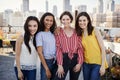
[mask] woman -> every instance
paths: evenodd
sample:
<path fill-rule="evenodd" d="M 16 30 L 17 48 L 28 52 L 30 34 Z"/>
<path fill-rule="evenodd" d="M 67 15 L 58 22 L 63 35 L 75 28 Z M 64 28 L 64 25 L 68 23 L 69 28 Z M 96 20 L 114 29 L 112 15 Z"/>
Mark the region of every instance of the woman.
<path fill-rule="evenodd" d="M 17 80 L 36 80 L 36 67 L 37 57 L 37 53 L 35 39 L 36 33 L 38 32 L 39 28 L 39 19 L 38 21 L 37 17 L 33 16 L 29 16 L 26 21 L 24 25 L 24 29 L 25 33 L 22 35 L 20 35 L 16 42 L 16 46 L 15 53 L 16 51 L 15 61 L 16 59 L 15 64 L 15 71 L 17 78 Z"/>
<path fill-rule="evenodd" d="M 53 33 L 56 27 L 56 24 L 54 16 L 52 13 L 46 12 L 48 13 L 46 13 L 41 17 L 40 24 L 40 32 L 37 34 L 36 39 L 37 49 L 39 56 L 41 60 L 41 80 L 45 80 L 52 79 L 53 75 L 52 70 L 53 72 L 54 67 L 55 61 L 54 61 L 56 57 L 56 51 L 55 38 Z"/>
<path fill-rule="evenodd" d="M 105 72 L 105 56 L 106 58 L 105 52 L 105 48 L 103 44 L 102 38 L 99 31 L 92 26 L 90 18 L 88 14 L 89 13 L 83 12 L 81 12 L 77 17 L 75 25 L 76 33 L 77 31 L 78 36 L 82 36 L 82 42 L 84 49 L 84 57 L 83 72 L 84 80 L 100 80 L 100 76 L 102 76 Z"/>
<path fill-rule="evenodd" d="M 56 51 L 58 69 L 57 70 L 56 75 L 54 80 L 65 80 L 66 76 L 68 71 L 70 71 L 70 80 L 78 80 L 79 75 L 81 66 L 83 62 L 83 51 L 81 43 L 81 38 L 77 36 L 77 35 L 75 31 L 71 26 L 71 25 L 73 18 L 70 12 L 66 11 L 62 13 L 60 17 L 60 20 L 63 26 L 63 28 L 60 28 L 60 31 L 58 35 L 56 35 L 56 39 L 57 53 Z"/>

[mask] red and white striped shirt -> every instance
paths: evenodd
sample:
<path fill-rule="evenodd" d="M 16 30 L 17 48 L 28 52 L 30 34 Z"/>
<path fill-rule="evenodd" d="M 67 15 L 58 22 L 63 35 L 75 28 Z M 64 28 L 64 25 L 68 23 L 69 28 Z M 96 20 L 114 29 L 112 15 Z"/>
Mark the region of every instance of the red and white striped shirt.
<path fill-rule="evenodd" d="M 74 29 L 74 32 L 71 37 L 67 37 L 67 36 L 63 30 L 64 29 L 60 29 L 60 33 L 59 34 L 55 36 L 56 40 L 56 44 L 57 48 L 56 54 L 57 60 L 57 64 L 62 65 L 63 63 L 63 53 L 68 53 L 69 58 L 72 59 L 73 58 L 73 54 L 77 54 L 76 53 L 78 54 L 78 58 L 77 61 L 78 59 L 78 64 L 82 64 L 83 62 L 83 48 L 81 42 L 81 38 L 78 36 L 77 35 Z"/>

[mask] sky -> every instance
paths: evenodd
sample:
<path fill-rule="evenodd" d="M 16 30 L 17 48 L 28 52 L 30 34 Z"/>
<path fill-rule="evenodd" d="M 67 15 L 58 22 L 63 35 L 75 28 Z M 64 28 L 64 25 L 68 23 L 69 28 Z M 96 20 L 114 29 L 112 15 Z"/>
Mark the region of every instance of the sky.
<path fill-rule="evenodd" d="M 0 12 L 2 12 L 6 9 L 12 9 L 14 11 L 21 11 L 22 1 L 23 0 L 0 0 Z M 97 5 L 97 0 L 70 0 L 70 4 L 72 5 L 72 10 L 74 11 L 76 6 L 81 5 L 87 5 L 87 11 L 90 12 L 92 11 L 93 7 L 96 7 Z M 29 0 L 30 4 L 29 5 L 30 10 L 37 10 L 37 12 L 45 12 L 45 1 L 47 0 Z M 58 10 L 58 14 L 62 12 L 63 8 L 63 3 L 62 5 L 63 1 L 64 0 L 48 0 L 49 12 L 52 12 L 52 9 L 54 5 L 57 5 Z M 120 4 L 120 0 L 113 0 L 116 2 L 114 3 Z M 104 2 L 104 6 L 108 0 L 103 0 Z"/>

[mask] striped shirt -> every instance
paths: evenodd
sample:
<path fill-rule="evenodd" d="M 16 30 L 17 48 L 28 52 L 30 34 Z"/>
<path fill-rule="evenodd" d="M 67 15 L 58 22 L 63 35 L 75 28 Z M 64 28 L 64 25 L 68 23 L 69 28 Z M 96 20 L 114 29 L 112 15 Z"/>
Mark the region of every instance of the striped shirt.
<path fill-rule="evenodd" d="M 73 54 L 78 54 L 78 58 L 77 61 L 78 59 L 78 64 L 82 64 L 83 62 L 83 50 L 81 40 L 81 38 L 77 36 L 76 31 L 75 33 L 75 29 L 71 37 L 67 37 L 67 36 L 63 30 L 61 29 L 60 28 L 60 33 L 59 34 L 55 36 L 56 40 L 56 44 L 57 48 L 56 53 L 57 60 L 57 64 L 62 65 L 63 63 L 63 53 L 68 53 L 69 58 L 72 59 L 73 58 Z"/>

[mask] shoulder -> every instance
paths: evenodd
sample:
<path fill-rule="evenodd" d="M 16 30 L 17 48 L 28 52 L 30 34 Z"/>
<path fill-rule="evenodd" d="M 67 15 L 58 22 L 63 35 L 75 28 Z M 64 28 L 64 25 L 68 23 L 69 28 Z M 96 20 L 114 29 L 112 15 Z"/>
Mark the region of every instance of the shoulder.
<path fill-rule="evenodd" d="M 21 34 L 17 39 L 17 41 L 15 42 L 19 43 L 23 43 L 24 39 L 24 35 Z"/>
<path fill-rule="evenodd" d="M 44 34 L 43 31 L 41 31 L 37 33 L 36 36 L 40 36 Z"/>

